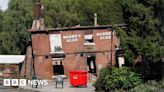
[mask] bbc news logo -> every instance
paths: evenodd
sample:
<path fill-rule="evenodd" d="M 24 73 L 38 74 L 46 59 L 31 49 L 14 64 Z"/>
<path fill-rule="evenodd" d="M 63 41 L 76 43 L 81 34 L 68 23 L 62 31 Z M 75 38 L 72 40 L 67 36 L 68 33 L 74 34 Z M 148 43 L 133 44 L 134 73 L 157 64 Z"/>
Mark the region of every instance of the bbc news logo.
<path fill-rule="evenodd" d="M 33 80 L 19 79 L 4 79 L 3 82 L 3 86 L 23 86 L 32 85 L 30 86 L 35 85 L 48 85 L 48 81 L 46 80 L 36 80 L 38 79 Z"/>

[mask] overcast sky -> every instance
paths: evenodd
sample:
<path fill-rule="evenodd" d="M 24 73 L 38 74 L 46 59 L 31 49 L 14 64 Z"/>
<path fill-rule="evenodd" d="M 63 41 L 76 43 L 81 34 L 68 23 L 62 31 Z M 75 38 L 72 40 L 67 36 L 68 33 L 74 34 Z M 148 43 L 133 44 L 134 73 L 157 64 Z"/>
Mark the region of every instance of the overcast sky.
<path fill-rule="evenodd" d="M 0 0 L 0 8 L 4 11 L 7 9 L 8 3 L 9 0 Z"/>

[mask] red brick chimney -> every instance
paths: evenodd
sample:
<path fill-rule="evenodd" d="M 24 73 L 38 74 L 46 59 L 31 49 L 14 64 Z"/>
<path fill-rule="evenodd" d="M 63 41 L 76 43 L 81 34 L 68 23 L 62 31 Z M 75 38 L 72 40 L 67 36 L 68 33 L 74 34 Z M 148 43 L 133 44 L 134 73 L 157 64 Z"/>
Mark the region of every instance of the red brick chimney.
<path fill-rule="evenodd" d="M 29 31 L 33 30 L 32 31 L 40 30 L 44 30 L 44 7 L 41 5 L 40 0 L 36 0 L 34 7 L 34 19 L 31 30 Z"/>
<path fill-rule="evenodd" d="M 34 15 L 35 19 L 37 19 L 41 18 L 41 7 L 40 0 L 36 0 L 34 7 Z"/>

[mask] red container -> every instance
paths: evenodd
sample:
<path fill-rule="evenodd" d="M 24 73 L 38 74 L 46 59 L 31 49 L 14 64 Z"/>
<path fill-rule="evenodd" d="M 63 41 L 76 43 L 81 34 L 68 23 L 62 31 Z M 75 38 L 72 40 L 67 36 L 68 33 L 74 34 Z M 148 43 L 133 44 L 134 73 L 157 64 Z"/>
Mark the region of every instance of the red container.
<path fill-rule="evenodd" d="M 70 84 L 73 86 L 85 86 L 86 88 L 87 84 L 87 71 L 70 71 Z"/>

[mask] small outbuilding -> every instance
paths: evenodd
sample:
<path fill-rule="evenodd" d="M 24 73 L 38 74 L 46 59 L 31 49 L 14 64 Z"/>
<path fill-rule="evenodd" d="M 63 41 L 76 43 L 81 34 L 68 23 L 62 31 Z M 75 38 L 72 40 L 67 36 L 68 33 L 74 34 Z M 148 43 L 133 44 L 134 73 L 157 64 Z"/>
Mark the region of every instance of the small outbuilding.
<path fill-rule="evenodd" d="M 19 75 L 19 71 L 21 67 L 20 67 L 22 62 L 24 61 L 25 56 L 23 55 L 0 55 L 0 78 L 17 78 Z"/>

